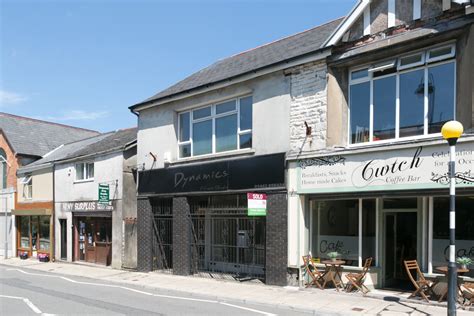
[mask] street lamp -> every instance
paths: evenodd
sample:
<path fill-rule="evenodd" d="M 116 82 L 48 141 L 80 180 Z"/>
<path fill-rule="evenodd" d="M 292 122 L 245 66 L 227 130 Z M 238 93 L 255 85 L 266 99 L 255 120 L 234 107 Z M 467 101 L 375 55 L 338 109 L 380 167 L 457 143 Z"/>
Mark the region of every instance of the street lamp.
<path fill-rule="evenodd" d="M 448 316 L 456 315 L 456 305 L 457 283 L 457 267 L 455 261 L 455 181 L 456 183 L 455 174 L 455 146 L 458 139 L 463 132 L 463 126 L 460 122 L 454 121 L 449 121 L 443 125 L 441 131 L 443 138 L 447 140 L 450 147 L 449 175 L 450 181 L 450 214 L 449 218 L 450 236 L 449 256 L 448 273 Z"/>

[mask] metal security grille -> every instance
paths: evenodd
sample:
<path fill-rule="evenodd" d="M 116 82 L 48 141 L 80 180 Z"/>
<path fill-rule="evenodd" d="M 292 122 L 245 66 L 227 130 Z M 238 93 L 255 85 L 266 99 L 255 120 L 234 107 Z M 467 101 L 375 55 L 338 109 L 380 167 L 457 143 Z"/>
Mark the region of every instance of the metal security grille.
<path fill-rule="evenodd" d="M 172 208 L 172 201 L 171 197 L 166 199 L 155 199 L 151 201 L 153 216 L 153 270 L 158 270 L 171 271 L 173 265 L 172 258 L 172 253 L 173 249 L 172 244 L 172 229 L 173 225 Z"/>
<path fill-rule="evenodd" d="M 190 199 L 191 208 L 192 238 L 191 242 L 192 272 L 197 273 L 201 272 L 229 274 L 238 279 L 253 278 L 263 278 L 265 262 L 265 217 L 247 217 L 247 202 L 245 196 L 234 195 L 232 196 L 221 196 L 205 198 Z"/>

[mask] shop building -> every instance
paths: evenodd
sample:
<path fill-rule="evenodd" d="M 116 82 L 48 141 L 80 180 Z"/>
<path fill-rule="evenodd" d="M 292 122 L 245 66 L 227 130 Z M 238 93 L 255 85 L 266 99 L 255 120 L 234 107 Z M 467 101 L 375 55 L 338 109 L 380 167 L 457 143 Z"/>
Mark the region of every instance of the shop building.
<path fill-rule="evenodd" d="M 285 155 L 290 151 L 290 138 L 318 129 L 325 123 L 311 119 L 294 129 L 290 129 L 290 108 L 311 102 L 321 107 L 318 78 L 326 75 L 324 61 L 331 50 L 320 48 L 324 41 L 334 30 L 341 20 L 336 20 L 312 29 L 219 61 L 150 98 L 130 108 L 138 117 L 137 161 L 140 166 L 138 192 L 138 269 L 144 271 L 159 270 L 181 275 L 230 275 L 237 279 L 258 278 L 269 284 L 287 285 L 289 276 L 287 250 L 288 239 L 286 173 Z M 266 213 L 256 217 L 252 212 L 253 197 L 266 198 Z"/>
<path fill-rule="evenodd" d="M 40 158 L 61 144 L 97 135 L 98 132 L 4 113 L 0 113 L 0 253 L 4 256 L 5 238 L 5 228 L 7 232 L 8 256 L 17 256 L 20 252 L 24 252 L 29 256 L 36 256 L 39 252 L 52 256 L 52 226 L 53 196 L 51 186 L 52 176 L 51 170 L 32 174 L 19 172 L 17 180 L 17 171 L 23 167 Z M 5 209 L 7 218 L 5 222 Z"/>
<path fill-rule="evenodd" d="M 60 260 L 91 263 L 102 265 L 110 265 L 115 268 L 136 268 L 136 186 L 134 169 L 136 171 L 136 128 L 102 134 L 61 146 L 41 159 L 23 168 L 22 173 L 33 173 L 49 169 L 53 171 L 51 187 L 54 194 L 54 244 L 55 259 Z"/>
<path fill-rule="evenodd" d="M 360 1 L 327 40 L 325 45 L 332 46 L 332 54 L 327 59 L 327 98 L 326 102 L 327 128 L 321 130 L 322 143 L 312 148 L 300 146 L 303 142 L 311 143 L 311 137 L 296 140 L 292 147 L 302 147 L 302 151 L 288 156 L 289 170 L 289 266 L 296 268 L 302 265 L 301 256 L 311 253 L 316 259 L 327 259 L 329 252 L 336 251 L 345 262 L 344 272 L 360 270 L 366 258 L 374 258 L 367 281 L 372 287 L 402 289 L 411 286 L 403 266 L 403 260 L 416 259 L 425 274 L 431 277 L 438 274 L 436 267 L 447 265 L 449 192 L 448 165 L 449 147 L 440 134 L 441 126 L 447 121 L 456 119 L 464 125 L 465 131 L 457 147 L 457 201 L 456 234 L 457 256 L 474 257 L 474 133 L 474 96 L 473 81 L 474 35 L 472 7 L 464 1 Z M 472 273 L 464 277 L 473 277 Z"/>

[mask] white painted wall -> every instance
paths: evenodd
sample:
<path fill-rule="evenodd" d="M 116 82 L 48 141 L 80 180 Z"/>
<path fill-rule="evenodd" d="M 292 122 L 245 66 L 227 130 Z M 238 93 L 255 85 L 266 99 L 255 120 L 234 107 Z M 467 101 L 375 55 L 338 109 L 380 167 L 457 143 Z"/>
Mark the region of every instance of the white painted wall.
<path fill-rule="evenodd" d="M 108 183 L 110 186 L 110 199 L 121 199 L 122 195 L 122 179 L 123 157 L 121 151 L 104 156 L 88 160 L 58 164 L 55 170 L 55 202 L 82 201 L 96 201 L 98 198 L 98 185 L 101 183 Z M 75 163 L 80 162 L 94 162 L 94 179 L 90 181 L 79 182 L 75 180 Z M 118 181 L 116 186 L 111 182 Z"/>
<path fill-rule="evenodd" d="M 56 257 L 60 258 L 61 245 L 60 224 L 59 219 L 67 219 L 67 261 L 72 261 L 73 243 L 73 220 L 72 213 L 63 211 L 62 207 L 62 203 L 66 202 L 83 201 L 98 201 L 98 185 L 101 183 L 108 183 L 110 187 L 110 200 L 116 200 L 115 209 L 112 213 L 112 267 L 117 268 L 121 268 L 122 248 L 122 239 L 123 235 L 122 226 L 122 205 L 123 171 L 124 161 L 122 152 L 117 152 L 91 159 L 65 163 L 56 165 L 54 176 L 55 180 L 55 212 L 56 216 L 55 229 L 55 249 Z M 75 164 L 79 162 L 94 162 L 94 180 L 82 182 L 75 181 Z"/>
<path fill-rule="evenodd" d="M 177 129 L 178 113 L 191 108 L 203 106 L 245 95 L 252 94 L 253 98 L 253 147 L 256 155 L 260 155 L 283 152 L 287 152 L 289 148 L 289 142 L 290 92 L 290 79 L 281 72 L 268 75 L 229 87 L 217 90 L 144 110 L 140 112 L 138 128 L 138 155 L 137 160 L 140 165 L 144 163 L 146 169 L 164 167 L 164 156 L 168 151 L 172 162 L 177 161 Z M 157 161 L 154 165 L 150 152 L 157 156 Z"/>

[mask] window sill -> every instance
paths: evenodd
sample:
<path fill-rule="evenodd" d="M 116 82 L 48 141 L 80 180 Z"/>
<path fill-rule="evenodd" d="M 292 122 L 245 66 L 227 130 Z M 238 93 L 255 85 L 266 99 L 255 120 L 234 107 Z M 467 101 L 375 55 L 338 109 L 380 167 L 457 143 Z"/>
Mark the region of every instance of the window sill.
<path fill-rule="evenodd" d="M 184 158 L 177 158 L 179 159 L 173 162 L 167 164 L 169 165 L 174 165 L 189 162 L 201 161 L 210 160 L 217 158 L 232 157 L 234 156 L 251 155 L 255 154 L 255 149 L 249 148 L 251 149 L 245 149 L 235 150 L 214 154 L 209 154 L 192 157 Z"/>
<path fill-rule="evenodd" d="M 72 183 L 77 184 L 82 183 L 93 182 L 94 180 L 94 178 L 90 179 L 80 180 L 76 180 Z"/>
<path fill-rule="evenodd" d="M 353 144 L 349 144 L 348 147 L 353 149 L 360 148 L 374 147 L 388 145 L 394 145 L 414 142 L 419 141 L 439 140 L 443 140 L 441 133 L 437 133 L 435 134 L 423 135 L 421 136 L 407 137 L 395 139 L 391 139 L 376 141 L 359 143 Z"/>

